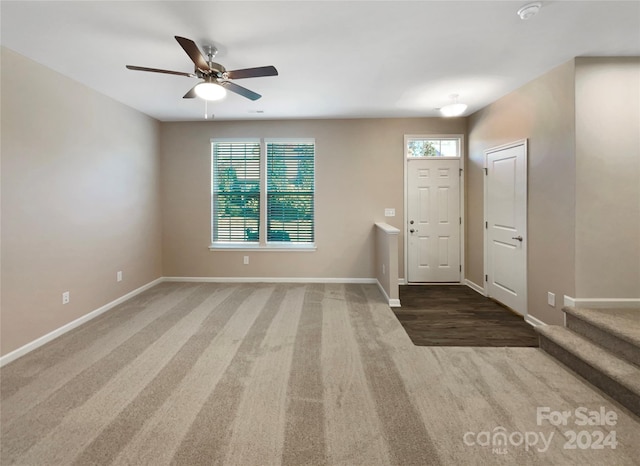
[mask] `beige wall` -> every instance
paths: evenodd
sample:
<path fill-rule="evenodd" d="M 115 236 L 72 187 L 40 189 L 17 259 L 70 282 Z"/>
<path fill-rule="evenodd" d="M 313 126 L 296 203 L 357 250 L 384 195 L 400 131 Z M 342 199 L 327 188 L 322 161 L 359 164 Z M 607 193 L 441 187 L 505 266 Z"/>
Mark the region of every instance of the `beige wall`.
<path fill-rule="evenodd" d="M 404 276 L 403 141 L 404 134 L 468 134 L 466 174 L 466 275 L 472 282 L 483 285 L 483 170 L 485 149 L 516 140 L 529 140 L 528 183 L 528 306 L 530 314 L 548 323 L 562 323 L 562 295 L 583 298 L 638 298 L 640 287 L 640 109 L 640 64 L 638 59 L 576 59 L 554 69 L 464 120 L 431 118 L 160 123 L 2 47 L 1 272 L 1 351 L 3 355 L 161 276 L 202 277 L 263 277 L 376 278 L 374 222 L 385 222 L 400 229 L 398 270 Z M 210 251 L 210 139 L 217 137 L 310 137 L 316 139 L 316 252 Z M 557 294 L 556 310 L 545 304 L 548 290 Z M 61 292 L 71 291 L 71 303 L 61 305 Z M 386 207 L 396 208 L 396 218 L 383 217 Z M 114 273 L 124 271 L 124 281 L 117 284 Z M 250 265 L 243 265 L 243 255 L 250 256 Z"/>
<path fill-rule="evenodd" d="M 576 171 L 578 181 L 576 196 L 576 298 L 640 298 L 640 58 L 576 58 Z"/>
<path fill-rule="evenodd" d="M 403 144 L 405 134 L 465 133 L 465 119 L 416 118 L 411 119 L 292 120 L 183 123 L 163 123 L 161 130 L 163 230 L 163 260 L 165 276 L 206 277 L 305 277 L 328 278 L 373 278 L 375 248 L 373 222 L 384 221 L 403 231 Z M 316 140 L 316 234 L 317 252 L 209 251 L 210 237 L 210 139 L 216 137 L 310 137 Z M 396 217 L 384 218 L 385 207 L 396 208 Z M 250 265 L 243 265 L 243 255 L 250 256 Z M 401 256 L 399 266 L 402 276 L 405 262 Z M 403 248 L 401 235 L 399 248 Z"/>
<path fill-rule="evenodd" d="M 466 185 L 466 226 L 467 230 L 466 259 L 467 278 L 480 286 L 484 284 L 483 245 L 484 225 L 483 174 L 484 150 L 506 143 L 522 139 L 528 139 L 528 313 L 549 324 L 561 324 L 563 320 L 561 310 L 563 295 L 574 296 L 575 288 L 574 251 L 575 247 L 574 208 L 575 203 L 574 92 L 574 60 L 556 68 L 472 115 L 469 119 L 468 154 Z M 556 294 L 556 309 L 547 306 L 547 291 Z"/>
<path fill-rule="evenodd" d="M 1 152 L 1 259 L 1 353 L 5 354 L 50 332 L 161 276 L 158 137 L 159 125 L 156 121 L 2 47 L 1 127 L 2 131 Z M 61 305 L 62 291 L 70 291 L 71 303 Z M 123 270 L 125 280 L 116 284 L 117 270 Z"/>

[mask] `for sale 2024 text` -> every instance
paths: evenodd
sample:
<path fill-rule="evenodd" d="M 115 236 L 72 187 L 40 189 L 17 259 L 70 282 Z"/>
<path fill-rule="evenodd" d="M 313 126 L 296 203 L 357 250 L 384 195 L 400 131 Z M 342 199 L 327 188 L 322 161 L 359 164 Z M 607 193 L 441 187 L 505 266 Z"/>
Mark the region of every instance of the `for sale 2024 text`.
<path fill-rule="evenodd" d="M 568 430 L 563 433 L 566 441 L 564 445 L 564 449 L 615 449 L 617 445 L 616 434 L 615 430 L 608 431 L 606 428 L 616 426 L 618 418 L 617 413 L 601 406 L 598 410 L 591 410 L 585 407 L 579 407 L 572 411 L 555 411 L 548 407 L 538 407 L 536 419 L 539 426 L 546 424 L 554 426 L 576 426 L 586 428 L 582 430 Z M 605 428 L 602 430 L 596 428 L 599 427 Z"/>

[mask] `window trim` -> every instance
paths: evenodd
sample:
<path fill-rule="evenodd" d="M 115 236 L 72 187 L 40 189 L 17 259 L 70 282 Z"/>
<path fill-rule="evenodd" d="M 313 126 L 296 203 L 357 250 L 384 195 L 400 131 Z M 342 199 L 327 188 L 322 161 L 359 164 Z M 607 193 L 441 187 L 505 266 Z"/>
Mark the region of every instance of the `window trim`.
<path fill-rule="evenodd" d="M 313 252 L 317 250 L 316 241 L 316 199 L 317 187 L 316 164 L 316 154 L 317 146 L 315 138 L 280 138 L 276 137 L 262 138 L 248 137 L 250 138 L 210 138 L 210 161 L 211 165 L 210 178 L 210 225 L 211 229 L 210 234 L 211 243 L 208 249 L 212 251 L 256 251 L 279 252 Z M 267 241 L 267 201 L 268 197 L 267 176 L 267 147 L 268 143 L 294 143 L 314 144 L 313 169 L 314 186 L 313 193 L 313 242 L 305 243 Z M 214 235 L 214 187 L 213 182 L 214 172 L 213 143 L 234 143 L 252 143 L 259 142 L 260 146 L 260 200 L 259 237 L 258 242 L 225 242 L 213 241 Z"/>
<path fill-rule="evenodd" d="M 261 206 L 264 210 L 264 219 L 261 217 L 261 231 L 264 230 L 264 238 L 260 237 L 260 244 L 264 244 L 267 249 L 302 249 L 315 247 L 316 217 L 316 146 L 315 138 L 264 138 L 262 142 L 263 155 L 262 166 L 264 177 L 264 183 L 261 187 L 261 193 L 264 193 L 264 202 Z M 269 190 L 267 177 L 268 167 L 267 144 L 312 144 L 314 149 L 313 154 L 313 202 L 312 206 L 313 212 L 313 242 L 298 243 L 279 241 L 268 241 L 268 202 Z"/>
<path fill-rule="evenodd" d="M 209 250 L 214 251 L 227 251 L 278 252 L 313 252 L 317 251 L 317 246 L 313 243 L 294 243 L 291 245 L 286 245 L 286 243 L 270 243 L 266 245 L 261 245 L 258 243 L 226 243 L 214 242 L 209 246 Z"/>

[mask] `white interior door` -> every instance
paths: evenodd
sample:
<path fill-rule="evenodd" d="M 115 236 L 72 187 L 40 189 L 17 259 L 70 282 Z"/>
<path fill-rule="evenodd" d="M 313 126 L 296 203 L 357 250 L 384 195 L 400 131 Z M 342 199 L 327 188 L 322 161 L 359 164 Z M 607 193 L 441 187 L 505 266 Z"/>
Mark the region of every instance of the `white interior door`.
<path fill-rule="evenodd" d="M 460 245 L 461 220 L 460 215 L 460 159 L 433 159 L 409 159 L 407 169 L 408 184 L 407 201 L 407 242 L 408 282 L 459 282 L 461 274 Z"/>
<path fill-rule="evenodd" d="M 527 314 L 526 282 L 527 238 L 526 220 L 527 216 L 527 174 L 526 141 L 520 142 L 487 151 L 486 160 L 485 207 L 486 221 L 486 279 L 488 295 L 523 315 Z"/>

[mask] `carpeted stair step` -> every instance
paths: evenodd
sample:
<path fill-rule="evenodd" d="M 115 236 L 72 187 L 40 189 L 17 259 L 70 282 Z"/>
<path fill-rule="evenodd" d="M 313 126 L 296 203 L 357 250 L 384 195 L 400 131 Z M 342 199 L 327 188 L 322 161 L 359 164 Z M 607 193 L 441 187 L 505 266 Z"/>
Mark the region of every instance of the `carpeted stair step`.
<path fill-rule="evenodd" d="M 566 315 L 566 327 L 585 337 L 622 358 L 640 367 L 640 309 L 586 309 L 570 307 L 564 307 L 564 311 Z"/>
<path fill-rule="evenodd" d="M 554 357 L 634 413 L 640 417 L 640 368 L 615 355 L 584 337 L 566 328 L 558 326 L 539 326 L 535 328 L 540 336 L 540 347 Z"/>

